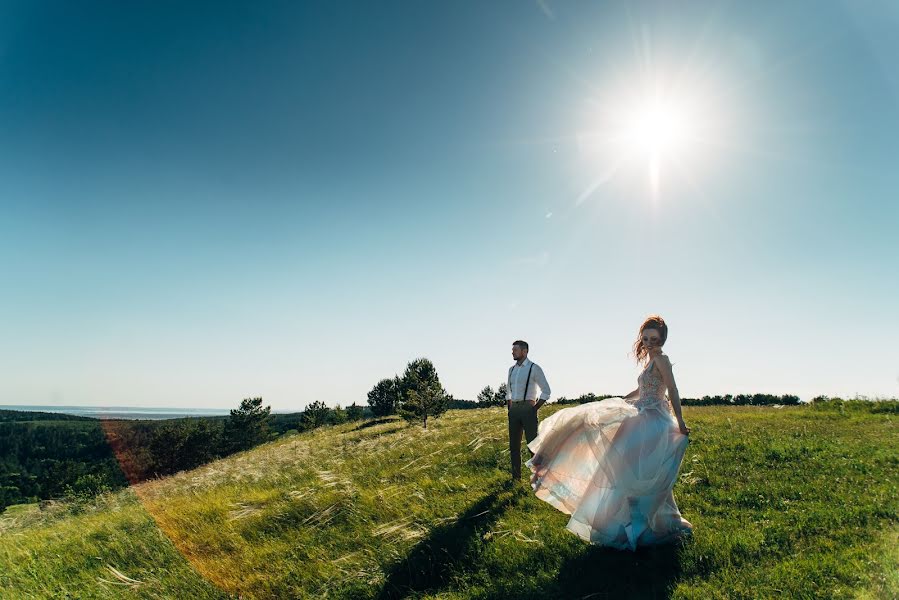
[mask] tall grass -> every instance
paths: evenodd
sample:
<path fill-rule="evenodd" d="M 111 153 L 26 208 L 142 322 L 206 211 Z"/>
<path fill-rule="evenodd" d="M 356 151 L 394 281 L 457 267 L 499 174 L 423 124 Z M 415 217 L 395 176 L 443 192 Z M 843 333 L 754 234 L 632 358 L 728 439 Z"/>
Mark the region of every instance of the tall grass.
<path fill-rule="evenodd" d="M 423 429 L 392 418 L 327 427 L 279 440 L 187 472 L 148 482 L 78 505 L 57 504 L 45 510 L 17 506 L 0 516 L 0 589 L 16 597 L 139 598 L 589 598 L 650 597 L 701 598 L 883 598 L 899 596 L 899 529 L 897 412 L 888 406 L 849 402 L 792 407 L 684 407 L 692 438 L 674 493 L 681 511 L 695 526 L 693 539 L 682 545 L 627 552 L 589 546 L 563 528 L 568 518 L 532 496 L 525 485 L 509 486 L 505 409 L 452 410 Z M 561 407 L 547 406 L 541 419 Z"/>

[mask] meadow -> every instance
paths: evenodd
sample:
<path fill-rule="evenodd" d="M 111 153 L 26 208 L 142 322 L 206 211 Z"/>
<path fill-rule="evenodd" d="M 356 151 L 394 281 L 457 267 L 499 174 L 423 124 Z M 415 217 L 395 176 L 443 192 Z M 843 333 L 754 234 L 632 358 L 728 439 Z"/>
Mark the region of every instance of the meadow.
<path fill-rule="evenodd" d="M 695 527 L 693 538 L 680 545 L 624 551 L 589 546 L 563 528 L 568 518 L 532 496 L 526 484 L 509 485 L 505 408 L 451 410 L 422 428 L 393 417 L 352 422 L 287 436 L 200 467 L 85 500 L 13 506 L 0 515 L 0 590 L 2 598 L 445 598 L 892 598 L 899 597 L 899 413 L 896 402 L 830 402 L 784 407 L 686 406 L 683 414 L 693 433 L 674 492 L 680 510 Z M 563 407 L 548 405 L 540 412 L 541 420 Z"/>

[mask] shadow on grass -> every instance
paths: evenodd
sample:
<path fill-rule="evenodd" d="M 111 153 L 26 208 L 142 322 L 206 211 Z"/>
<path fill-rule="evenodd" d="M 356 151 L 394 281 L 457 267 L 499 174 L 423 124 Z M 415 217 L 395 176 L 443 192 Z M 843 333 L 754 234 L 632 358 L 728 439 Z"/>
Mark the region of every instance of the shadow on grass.
<path fill-rule="evenodd" d="M 388 574 L 386 581 L 378 597 L 379 600 L 391 600 L 419 592 L 436 591 L 447 585 L 453 574 L 470 569 L 479 550 L 481 537 L 500 517 L 505 511 L 526 493 L 522 488 L 499 487 L 471 506 L 456 520 L 434 529 L 429 536 L 421 541 L 412 549 L 404 560 L 396 564 Z"/>
<path fill-rule="evenodd" d="M 609 600 L 622 598 L 669 599 L 681 574 L 680 544 L 669 544 L 640 548 L 635 552 L 595 546 L 588 546 L 584 552 L 563 564 L 555 580 L 536 590 L 520 591 L 514 594 L 492 595 L 491 598 L 547 598 L 593 600 Z"/>
<path fill-rule="evenodd" d="M 610 598 L 629 597 L 654 598 L 669 598 L 682 571 L 680 558 L 681 544 L 667 544 L 640 549 L 636 552 L 622 551 L 606 548 L 592 548 L 581 557 L 566 564 L 560 572 L 557 582 L 560 590 L 573 590 L 577 597 L 597 592 Z M 584 577 L 584 573 L 594 573 L 595 577 Z"/>
<path fill-rule="evenodd" d="M 393 423 L 402 421 L 402 419 L 395 417 L 385 417 L 365 422 L 359 425 L 351 430 L 349 430 L 353 432 L 363 430 L 375 426 L 388 423 Z"/>

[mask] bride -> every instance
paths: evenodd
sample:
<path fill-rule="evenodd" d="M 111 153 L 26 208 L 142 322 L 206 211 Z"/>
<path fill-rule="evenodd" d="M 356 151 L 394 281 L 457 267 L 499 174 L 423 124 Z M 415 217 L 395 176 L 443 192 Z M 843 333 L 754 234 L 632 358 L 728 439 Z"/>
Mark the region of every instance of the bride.
<path fill-rule="evenodd" d="M 651 315 L 641 326 L 633 349 L 638 362 L 646 365 L 638 377 L 638 388 L 622 398 L 612 398 L 559 410 L 540 424 L 537 437 L 527 445 L 534 455 L 526 464 L 532 470 L 531 485 L 537 496 L 571 517 L 566 528 L 589 542 L 622 549 L 671 541 L 692 532 L 692 525 L 681 516 L 671 492 L 687 446 L 689 429 L 684 422 L 670 360 L 661 350 L 667 338 L 668 328 L 661 316 Z"/>

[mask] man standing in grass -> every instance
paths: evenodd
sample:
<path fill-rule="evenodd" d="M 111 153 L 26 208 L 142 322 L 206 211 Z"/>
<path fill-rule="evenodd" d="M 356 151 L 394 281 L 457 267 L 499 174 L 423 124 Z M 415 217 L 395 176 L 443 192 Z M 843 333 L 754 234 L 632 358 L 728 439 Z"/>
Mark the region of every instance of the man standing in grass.
<path fill-rule="evenodd" d="M 541 367 L 527 358 L 529 348 L 527 342 L 520 340 L 513 342 L 512 353 L 515 364 L 509 369 L 507 391 L 506 395 L 512 472 L 512 481 L 519 481 L 521 476 L 521 460 L 520 453 L 522 430 L 529 444 L 537 436 L 538 428 L 537 410 L 550 398 L 551 390 Z M 537 387 L 540 391 L 538 400 Z"/>

